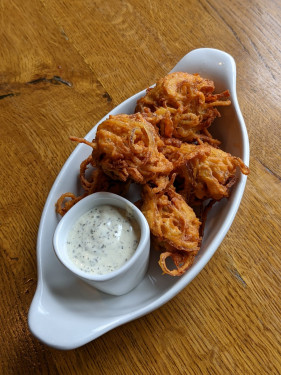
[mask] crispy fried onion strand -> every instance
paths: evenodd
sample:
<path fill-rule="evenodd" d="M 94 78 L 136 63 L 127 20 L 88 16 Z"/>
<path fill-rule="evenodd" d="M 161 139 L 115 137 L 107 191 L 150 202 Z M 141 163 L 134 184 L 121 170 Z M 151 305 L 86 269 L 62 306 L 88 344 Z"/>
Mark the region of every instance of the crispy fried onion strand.
<path fill-rule="evenodd" d="M 159 264 L 163 272 L 172 276 L 181 276 L 193 263 L 196 254 L 177 251 L 178 252 L 164 252 L 160 254 Z M 170 257 L 172 259 L 177 269 L 169 270 L 166 264 L 166 259 Z"/>
<path fill-rule="evenodd" d="M 62 216 L 75 204 L 80 200 L 86 196 L 88 194 L 83 194 L 83 195 L 76 197 L 75 194 L 68 192 L 63 194 L 62 194 L 56 203 L 56 212 Z M 70 198 L 70 200 L 65 200 L 68 198 Z"/>

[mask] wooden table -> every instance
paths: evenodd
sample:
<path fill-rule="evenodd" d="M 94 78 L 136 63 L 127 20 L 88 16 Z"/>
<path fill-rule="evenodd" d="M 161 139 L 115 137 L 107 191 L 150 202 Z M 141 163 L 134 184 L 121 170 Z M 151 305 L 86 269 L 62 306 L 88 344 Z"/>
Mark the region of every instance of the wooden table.
<path fill-rule="evenodd" d="M 280 317 L 280 205 L 281 147 L 280 104 L 281 91 L 280 62 L 281 9 L 278 1 L 193 1 L 87 0 L 83 1 L 43 0 L 39 1 L 1 0 L 0 5 L 1 34 L 0 41 L 0 84 L 1 204 L 0 242 L 1 248 L 1 296 L 0 301 L 1 321 L 0 374 L 262 374 L 280 374 Z M 68 141 L 69 134 L 83 136 L 111 109 L 128 97 L 153 83 L 168 72 L 187 52 L 199 47 L 211 47 L 226 51 L 236 59 L 238 73 L 237 80 L 238 99 L 248 128 L 251 152 L 250 173 L 240 209 L 228 234 L 211 260 L 193 282 L 167 304 L 146 316 L 115 329 L 79 349 L 65 352 L 47 347 L 32 336 L 27 326 L 27 315 L 37 285 L 36 239 L 41 213 L 53 182 L 75 145 Z"/>

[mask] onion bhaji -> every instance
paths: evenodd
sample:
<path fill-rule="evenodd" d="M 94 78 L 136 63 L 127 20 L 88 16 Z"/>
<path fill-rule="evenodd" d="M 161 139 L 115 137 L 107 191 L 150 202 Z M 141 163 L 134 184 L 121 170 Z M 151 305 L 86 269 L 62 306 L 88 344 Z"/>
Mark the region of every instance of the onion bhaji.
<path fill-rule="evenodd" d="M 232 103 L 228 100 L 229 92 L 225 91 L 219 94 L 214 94 L 215 87 L 213 81 L 201 77 L 197 74 L 192 74 L 181 72 L 177 72 L 169 74 L 159 80 L 154 87 L 148 89 L 146 95 L 138 100 L 136 107 L 136 112 L 155 113 L 158 117 L 158 126 L 162 137 L 173 137 L 190 142 L 194 140 L 208 141 L 211 143 L 218 143 L 210 134 L 207 129 L 212 123 L 216 117 L 221 116 L 216 106 L 227 106 Z"/>
<path fill-rule="evenodd" d="M 80 180 L 84 193 L 78 196 L 71 193 L 65 193 L 57 200 L 56 211 L 63 216 L 76 202 L 88 195 L 100 191 L 107 191 L 125 196 L 132 181 L 142 187 L 141 200 L 136 203 L 145 216 L 150 227 L 152 239 L 155 248 L 161 251 L 159 265 L 164 273 L 174 276 L 180 276 L 191 266 L 201 246 L 204 225 L 208 211 L 216 201 L 229 197 L 231 190 L 237 179 L 237 170 L 248 175 L 249 170 L 242 160 L 220 149 L 220 141 L 213 138 L 207 129 L 220 114 L 216 107 L 230 105 L 229 92 L 225 91 L 219 94 L 214 94 L 215 87 L 213 82 L 196 74 L 178 72 L 170 74 L 159 80 L 153 88 L 149 88 L 145 96 L 138 100 L 134 115 L 122 114 L 111 116 L 99 125 L 95 137 L 91 142 L 81 138 L 71 137 L 71 140 L 89 145 L 92 149 L 92 154 L 80 164 Z M 199 206 L 202 214 L 199 221 L 197 210 Z M 172 259 L 172 265 L 168 262 Z"/>
<path fill-rule="evenodd" d="M 155 194 L 149 185 L 144 185 L 143 189 L 141 210 L 146 218 L 150 227 L 153 238 L 154 247 L 158 248 L 161 252 L 159 263 L 163 271 L 173 276 L 182 274 L 190 265 L 197 252 L 199 251 L 201 239 L 199 233 L 200 222 L 193 210 L 175 190 L 174 187 L 169 187 L 165 190 Z M 166 264 L 166 260 L 169 256 L 173 259 L 176 269 L 170 270 Z"/>
<path fill-rule="evenodd" d="M 101 124 L 99 125 L 93 145 L 93 149 L 92 156 L 95 164 L 101 168 L 105 173 L 113 179 L 123 181 L 130 179 L 137 183 L 143 184 L 156 178 L 162 175 L 168 175 L 173 169 L 173 164 L 158 150 L 163 147 L 163 143 L 156 130 L 141 114 L 129 115 L 120 114 L 122 115 L 111 116 Z"/>
<path fill-rule="evenodd" d="M 249 169 L 240 158 L 234 156 L 219 149 L 206 144 L 198 146 L 193 144 L 182 143 L 180 147 L 166 146 L 163 151 L 164 155 L 173 163 L 178 166 L 177 172 L 177 180 L 181 182 L 182 188 L 180 192 L 188 202 L 193 197 L 202 200 L 210 198 L 217 201 L 225 197 L 228 197 L 230 193 L 230 187 L 236 182 L 236 171 L 238 167 L 243 174 L 249 174 Z M 190 157 L 191 153 L 195 153 L 196 157 Z M 195 151 L 201 148 L 200 153 Z"/>

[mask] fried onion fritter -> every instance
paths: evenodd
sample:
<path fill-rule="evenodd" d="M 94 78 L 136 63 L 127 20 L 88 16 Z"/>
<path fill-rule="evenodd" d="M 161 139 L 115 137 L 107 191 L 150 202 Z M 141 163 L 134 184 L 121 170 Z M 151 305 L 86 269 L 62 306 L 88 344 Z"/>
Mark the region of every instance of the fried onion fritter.
<path fill-rule="evenodd" d="M 249 172 L 248 168 L 241 159 L 214 147 L 210 146 L 211 150 L 210 155 L 207 156 L 205 160 L 195 159 L 190 160 L 187 165 L 188 177 L 193 189 L 193 192 L 196 198 L 200 200 L 211 198 L 218 201 L 225 197 L 229 197 L 230 191 L 230 187 L 237 181 L 236 172 L 238 167 L 243 174 L 247 175 Z"/>
<path fill-rule="evenodd" d="M 215 87 L 213 81 L 201 77 L 197 74 L 192 74 L 181 72 L 167 74 L 164 78 L 159 79 L 154 87 L 148 89 L 146 95 L 138 100 L 135 112 L 153 113 L 158 116 L 158 121 L 157 125 L 160 130 L 160 135 L 164 137 L 173 137 L 190 142 L 201 139 L 208 141 L 217 143 L 208 132 L 205 131 L 220 114 L 216 107 L 219 106 L 227 106 L 232 103 L 228 100 L 229 92 L 225 91 L 219 94 L 214 94 Z"/>
<path fill-rule="evenodd" d="M 130 115 L 120 114 L 122 115 L 111 116 L 99 125 L 93 145 L 92 157 L 96 165 L 100 167 L 109 176 L 113 179 L 121 181 L 126 181 L 131 178 L 134 182 L 141 184 L 152 181 L 159 176 L 164 176 L 169 174 L 173 169 L 173 165 L 159 150 L 163 146 L 163 142 L 157 133 L 156 129 L 140 114 Z"/>
<path fill-rule="evenodd" d="M 178 164 L 177 175 L 178 181 L 183 179 L 182 188 L 178 190 L 189 203 L 193 195 L 196 199 L 203 200 L 208 199 L 219 200 L 230 195 L 230 187 L 236 182 L 236 172 L 238 167 L 243 174 L 249 174 L 249 169 L 240 158 L 234 156 L 210 145 L 204 144 L 199 146 L 192 144 L 182 143 L 180 147 L 166 146 L 163 151 L 168 160 Z M 196 148 L 201 148 L 201 151 L 196 154 Z M 197 157 L 189 157 L 193 153 Z"/>
<path fill-rule="evenodd" d="M 200 221 L 196 216 L 193 210 L 175 190 L 174 187 L 168 187 L 166 190 L 156 194 L 148 185 L 144 185 L 143 189 L 141 210 L 146 218 L 150 227 L 153 238 L 154 245 L 162 251 L 159 263 L 164 272 L 174 276 L 182 274 L 190 265 L 191 258 L 195 256 L 200 247 L 201 238 L 199 234 Z M 169 270 L 165 262 L 166 257 L 172 257 L 177 268 L 173 270 Z"/>

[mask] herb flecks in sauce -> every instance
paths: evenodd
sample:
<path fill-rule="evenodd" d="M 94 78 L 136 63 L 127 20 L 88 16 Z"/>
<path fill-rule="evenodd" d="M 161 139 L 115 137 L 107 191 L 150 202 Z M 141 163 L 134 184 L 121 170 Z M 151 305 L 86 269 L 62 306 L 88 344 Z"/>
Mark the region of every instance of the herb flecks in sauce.
<path fill-rule="evenodd" d="M 118 269 L 128 260 L 132 257 L 138 245 L 140 237 L 140 229 L 135 219 L 125 210 L 114 206 L 106 205 L 102 205 L 92 209 L 80 217 L 71 230 L 68 236 L 67 243 L 67 248 L 68 254 L 73 263 L 81 270 L 90 274 L 106 274 Z"/>

